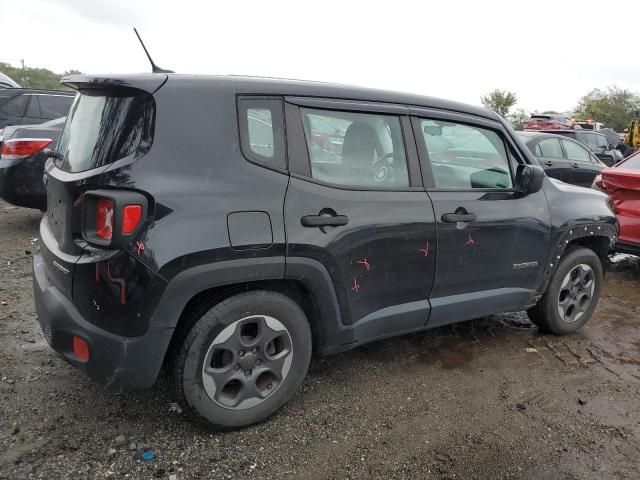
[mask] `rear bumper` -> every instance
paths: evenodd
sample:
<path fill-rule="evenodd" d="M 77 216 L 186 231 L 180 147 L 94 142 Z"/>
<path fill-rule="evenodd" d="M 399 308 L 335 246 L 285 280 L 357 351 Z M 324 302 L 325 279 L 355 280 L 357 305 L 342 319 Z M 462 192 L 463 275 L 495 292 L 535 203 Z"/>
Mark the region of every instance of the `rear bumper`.
<path fill-rule="evenodd" d="M 50 346 L 68 362 L 79 369 L 98 382 L 106 385 L 133 389 L 146 388 L 154 384 L 160 370 L 173 332 L 173 328 L 158 328 L 150 327 L 144 335 L 133 337 L 122 336 L 108 332 L 88 322 L 83 317 L 68 298 L 48 280 L 42 256 L 38 253 L 34 256 L 33 271 L 33 284 L 35 304 L 39 323 Z M 85 362 L 75 356 L 73 350 L 73 335 L 85 339 L 89 346 L 89 359 Z"/>

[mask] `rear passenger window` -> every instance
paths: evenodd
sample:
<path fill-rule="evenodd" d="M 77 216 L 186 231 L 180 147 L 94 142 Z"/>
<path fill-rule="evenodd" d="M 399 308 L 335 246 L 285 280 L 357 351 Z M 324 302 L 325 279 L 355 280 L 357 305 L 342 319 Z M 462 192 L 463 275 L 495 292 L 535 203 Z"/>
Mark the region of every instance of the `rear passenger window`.
<path fill-rule="evenodd" d="M 583 147 L 577 143 L 569 141 L 563 140 L 563 144 L 566 152 L 568 160 L 577 161 L 584 161 L 589 162 L 590 160 L 589 152 Z"/>
<path fill-rule="evenodd" d="M 321 181 L 338 185 L 369 188 L 405 188 L 409 186 L 408 171 L 403 138 L 399 118 L 395 116 L 321 110 L 302 108 L 301 112 L 311 168 L 312 177 Z"/>
<path fill-rule="evenodd" d="M 241 145 L 243 153 L 249 159 L 279 169 L 286 169 L 286 163 L 284 133 L 283 107 L 281 99 L 271 98 L 250 98 L 246 97 L 239 100 L 239 116 Z"/>
<path fill-rule="evenodd" d="M 542 154 L 541 156 L 544 157 L 562 159 L 563 157 L 563 152 L 559 140 L 554 138 L 548 138 L 550 139 L 545 139 L 539 142 L 538 145 Z"/>
<path fill-rule="evenodd" d="M 513 184 L 508 157 L 503 140 L 497 133 L 491 130 L 478 127 L 442 121 L 430 120 L 421 120 L 421 126 L 431 165 L 436 188 L 450 189 L 496 188 L 505 189 L 512 188 Z"/>

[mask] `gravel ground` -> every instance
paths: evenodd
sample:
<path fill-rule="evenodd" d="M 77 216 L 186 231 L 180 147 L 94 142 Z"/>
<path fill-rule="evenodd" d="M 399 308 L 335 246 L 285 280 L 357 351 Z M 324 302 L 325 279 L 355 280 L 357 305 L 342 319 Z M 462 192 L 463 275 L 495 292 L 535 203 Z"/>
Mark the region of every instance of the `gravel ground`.
<path fill-rule="evenodd" d="M 32 299 L 30 268 L 40 214 L 0 203 L 0 479 L 38 478 L 49 479 L 114 478 L 316 479 L 423 478 L 569 479 L 639 478 L 640 452 L 640 264 L 635 257 L 618 257 L 614 272 L 607 277 L 604 296 L 594 318 L 580 334 L 564 338 L 539 334 L 522 313 L 496 316 L 371 344 L 344 354 L 313 359 L 310 372 L 298 395 L 268 422 L 238 431 L 218 433 L 186 421 L 162 380 L 152 391 L 120 392 L 105 389 L 84 377 L 49 349 L 37 325 Z M 155 452 L 151 462 L 139 459 L 144 448 Z"/>

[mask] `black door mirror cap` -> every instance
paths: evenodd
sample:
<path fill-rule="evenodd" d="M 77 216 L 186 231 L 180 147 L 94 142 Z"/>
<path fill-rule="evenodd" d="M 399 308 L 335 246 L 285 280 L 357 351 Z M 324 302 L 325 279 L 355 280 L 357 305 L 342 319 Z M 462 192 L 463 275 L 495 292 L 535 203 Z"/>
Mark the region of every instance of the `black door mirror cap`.
<path fill-rule="evenodd" d="M 522 164 L 517 166 L 515 190 L 522 195 L 526 195 L 536 193 L 541 190 L 545 176 L 544 169 L 537 165 L 528 165 Z"/>

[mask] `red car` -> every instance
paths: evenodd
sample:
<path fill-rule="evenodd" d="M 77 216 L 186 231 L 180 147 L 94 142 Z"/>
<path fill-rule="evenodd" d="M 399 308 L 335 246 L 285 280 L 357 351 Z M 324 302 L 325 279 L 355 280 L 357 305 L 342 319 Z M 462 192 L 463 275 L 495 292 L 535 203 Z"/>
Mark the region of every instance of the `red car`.
<path fill-rule="evenodd" d="M 612 198 L 616 215 L 620 225 L 619 237 L 616 246 L 617 251 L 636 255 L 640 255 L 640 151 L 611 167 L 605 169 L 595 178 L 593 186 L 606 193 Z"/>
<path fill-rule="evenodd" d="M 559 114 L 533 114 L 530 118 L 524 125 L 524 131 L 537 130 L 572 130 L 576 127 L 574 121 L 565 115 Z"/>

